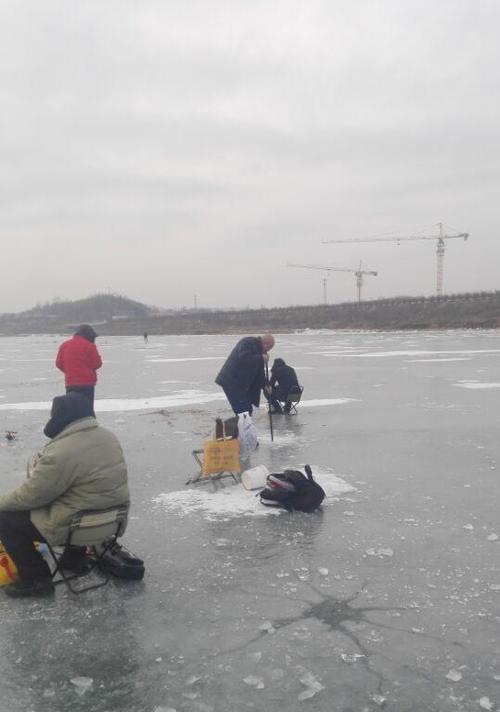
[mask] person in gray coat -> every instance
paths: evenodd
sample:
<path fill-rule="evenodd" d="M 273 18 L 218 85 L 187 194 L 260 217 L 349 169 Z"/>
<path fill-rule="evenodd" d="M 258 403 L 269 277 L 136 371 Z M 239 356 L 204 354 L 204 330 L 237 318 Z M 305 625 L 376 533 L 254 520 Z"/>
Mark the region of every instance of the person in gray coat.
<path fill-rule="evenodd" d="M 18 488 L 0 498 L 0 541 L 18 569 L 19 580 L 3 589 L 7 595 L 14 597 L 53 595 L 54 589 L 50 569 L 33 542 L 49 542 L 52 546 L 65 545 L 72 517 L 80 510 L 104 509 L 129 502 L 127 470 L 121 446 L 114 434 L 99 425 L 93 413 L 90 400 L 77 392 L 53 398 L 51 417 L 43 432 L 51 439 L 36 457 L 30 477 Z M 76 548 L 63 563 L 64 568 L 78 571 L 84 562 L 85 550 Z"/>

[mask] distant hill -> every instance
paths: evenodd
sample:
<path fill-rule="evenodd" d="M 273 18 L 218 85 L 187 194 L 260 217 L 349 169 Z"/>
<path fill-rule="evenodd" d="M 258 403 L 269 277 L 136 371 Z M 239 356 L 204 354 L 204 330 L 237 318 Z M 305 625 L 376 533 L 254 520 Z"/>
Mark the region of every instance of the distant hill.
<path fill-rule="evenodd" d="M 19 319 L 30 321 L 35 320 L 53 320 L 58 322 L 62 321 L 73 324 L 103 322 L 119 319 L 142 319 L 158 312 L 158 310 L 141 303 L 119 295 L 111 294 L 97 294 L 87 298 L 74 301 L 55 300 L 52 302 L 37 306 L 15 316 Z"/>
<path fill-rule="evenodd" d="M 0 314 L 0 335 L 43 333 L 61 334 L 71 332 L 80 323 L 93 323 L 100 335 L 173 334 L 260 333 L 264 331 L 287 332 L 306 329 L 361 329 L 384 330 L 466 328 L 500 328 L 500 291 L 490 292 L 445 295 L 441 297 L 400 297 L 357 303 L 234 310 L 160 310 L 117 295 L 103 294 L 76 301 L 55 301 L 18 314 Z"/>

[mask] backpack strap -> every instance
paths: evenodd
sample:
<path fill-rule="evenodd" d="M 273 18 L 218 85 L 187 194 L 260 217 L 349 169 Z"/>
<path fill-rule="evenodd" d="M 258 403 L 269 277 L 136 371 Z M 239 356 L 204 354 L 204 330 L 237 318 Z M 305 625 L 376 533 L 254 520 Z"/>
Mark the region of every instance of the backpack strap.
<path fill-rule="evenodd" d="M 311 465 L 306 464 L 304 469 L 308 479 L 310 482 L 314 482 L 313 476 L 312 474 L 312 470 L 310 466 Z"/>

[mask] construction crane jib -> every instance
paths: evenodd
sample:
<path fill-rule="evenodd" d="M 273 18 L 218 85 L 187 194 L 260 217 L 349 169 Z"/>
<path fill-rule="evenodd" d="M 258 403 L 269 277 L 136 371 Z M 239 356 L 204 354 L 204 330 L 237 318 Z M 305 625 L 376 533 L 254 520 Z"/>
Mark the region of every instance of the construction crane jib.
<path fill-rule="evenodd" d="M 442 296 L 443 292 L 444 259 L 445 251 L 445 240 L 450 239 L 463 239 L 465 242 L 469 237 L 469 233 L 447 234 L 443 231 L 445 230 L 442 222 L 436 224 L 439 229 L 439 235 L 419 235 L 370 238 L 327 240 L 322 241 L 323 244 L 356 243 L 379 242 L 394 242 L 398 244 L 405 241 L 426 240 L 432 240 L 436 241 L 436 253 L 437 257 L 436 278 L 436 292 L 438 296 Z"/>
<path fill-rule="evenodd" d="M 341 272 L 354 274 L 356 278 L 357 298 L 358 303 L 360 303 L 362 299 L 362 291 L 364 275 L 378 276 L 378 272 L 373 270 L 362 270 L 362 262 L 360 262 L 358 269 L 341 268 L 326 266 L 306 264 L 287 263 L 289 267 L 295 267 L 299 268 L 321 270 L 327 272 Z M 327 304 L 327 278 L 323 277 L 324 303 Z"/>

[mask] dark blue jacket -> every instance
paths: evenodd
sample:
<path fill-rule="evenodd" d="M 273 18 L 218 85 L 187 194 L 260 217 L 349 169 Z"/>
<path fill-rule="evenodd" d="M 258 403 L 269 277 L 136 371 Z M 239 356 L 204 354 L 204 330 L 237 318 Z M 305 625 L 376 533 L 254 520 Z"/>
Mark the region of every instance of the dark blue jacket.
<path fill-rule="evenodd" d="M 283 362 L 282 364 L 278 365 L 275 364 L 271 370 L 270 384 L 273 388 L 277 386 L 280 392 L 286 397 L 293 387 L 298 387 L 299 385 L 296 373 L 294 369 Z"/>
<path fill-rule="evenodd" d="M 258 407 L 260 402 L 260 392 L 266 382 L 261 338 L 257 337 L 244 337 L 236 344 L 221 369 L 215 380 L 218 385 L 223 387 L 225 391 L 233 396 L 249 399 L 251 403 Z"/>

